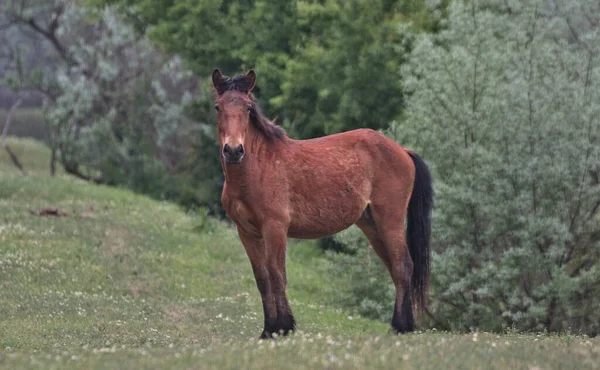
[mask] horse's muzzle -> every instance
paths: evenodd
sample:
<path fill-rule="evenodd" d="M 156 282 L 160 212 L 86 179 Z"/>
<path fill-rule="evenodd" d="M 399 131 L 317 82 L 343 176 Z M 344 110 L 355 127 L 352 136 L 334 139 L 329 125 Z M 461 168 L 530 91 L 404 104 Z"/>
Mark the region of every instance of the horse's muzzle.
<path fill-rule="evenodd" d="M 244 156 L 244 149 L 242 144 L 238 145 L 235 149 L 228 145 L 230 144 L 225 144 L 223 148 L 223 155 L 226 162 L 226 163 L 231 164 L 240 164 Z"/>

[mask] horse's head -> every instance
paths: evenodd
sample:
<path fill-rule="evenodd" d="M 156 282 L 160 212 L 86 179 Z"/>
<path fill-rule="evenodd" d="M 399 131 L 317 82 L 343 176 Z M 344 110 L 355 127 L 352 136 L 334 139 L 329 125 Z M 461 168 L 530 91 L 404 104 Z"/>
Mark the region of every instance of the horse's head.
<path fill-rule="evenodd" d="M 247 74 L 238 76 L 232 78 L 225 76 L 216 68 L 212 75 L 212 82 L 217 94 L 215 105 L 217 119 L 218 135 L 221 150 L 221 154 L 226 163 L 233 164 L 241 164 L 245 151 L 244 144 L 251 118 L 250 116 L 253 109 L 253 103 L 251 92 L 255 85 L 256 79 L 256 73 L 251 69 Z"/>

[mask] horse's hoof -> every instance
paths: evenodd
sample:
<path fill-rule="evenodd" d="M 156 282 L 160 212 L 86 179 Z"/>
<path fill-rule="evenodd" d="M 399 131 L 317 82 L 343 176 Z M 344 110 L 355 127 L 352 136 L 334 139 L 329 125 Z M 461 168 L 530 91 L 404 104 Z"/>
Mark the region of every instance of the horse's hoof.
<path fill-rule="evenodd" d="M 277 335 L 282 336 L 287 336 L 290 332 L 294 332 L 296 328 L 296 324 L 295 319 L 292 314 L 288 314 L 288 315 L 278 317 L 278 322 L 277 320 L 276 326 L 277 330 L 276 331 Z"/>
<path fill-rule="evenodd" d="M 289 334 L 293 334 L 295 331 L 295 329 L 285 329 L 281 328 L 283 329 L 279 329 L 277 333 L 278 336 L 288 336 Z"/>
<path fill-rule="evenodd" d="M 389 333 L 395 335 L 403 335 L 408 334 L 414 332 L 414 329 L 410 328 L 409 329 L 403 328 L 398 329 L 398 328 L 393 327 L 389 329 Z"/>
<path fill-rule="evenodd" d="M 273 339 L 272 333 L 269 332 L 265 330 L 264 329 L 261 335 L 260 334 L 259 340 Z"/>

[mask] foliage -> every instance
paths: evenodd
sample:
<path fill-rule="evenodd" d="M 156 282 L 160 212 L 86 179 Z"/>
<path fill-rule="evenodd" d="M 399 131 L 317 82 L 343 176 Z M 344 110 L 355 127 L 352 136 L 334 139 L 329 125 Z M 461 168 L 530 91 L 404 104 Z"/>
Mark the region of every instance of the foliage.
<path fill-rule="evenodd" d="M 16 90 L 22 99 L 32 93 L 38 96 L 42 94 L 45 98 L 53 100 L 58 92 L 52 78 L 56 61 L 60 60 L 66 63 L 73 63 L 56 33 L 65 7 L 65 0 L 34 0 L 30 1 L 22 0 L 9 0 L 0 3 L 0 57 L 0 75 L 3 83 L 6 87 Z M 28 99 L 24 99 L 26 104 Z"/>
<path fill-rule="evenodd" d="M 501 330 L 510 327 L 526 330 L 568 330 L 593 334 L 600 333 L 600 121 L 600 42 L 600 10 L 596 1 L 503 1 L 481 0 L 465 4 L 459 1 L 450 8 L 446 29 L 438 34 L 418 37 L 408 65 L 403 71 L 410 96 L 405 118 L 387 132 L 399 142 L 419 151 L 433 168 L 437 200 L 434 222 L 434 249 L 431 308 L 438 325 L 455 329 Z"/>
<path fill-rule="evenodd" d="M 61 92 L 54 104 L 48 107 L 48 124 L 57 134 L 56 139 L 64 165 L 73 168 L 84 167 L 87 173 L 98 172 L 104 181 L 115 184 L 124 184 L 134 189 L 151 194 L 157 190 L 143 188 L 149 185 L 163 191 L 170 189 L 167 167 L 158 159 L 160 153 L 168 150 L 170 145 L 177 143 L 177 135 L 185 135 L 182 106 L 191 99 L 190 93 L 179 94 L 181 85 L 189 86 L 190 75 L 182 69 L 177 58 L 166 58 L 154 50 L 146 38 L 136 38 L 131 28 L 119 20 L 116 14 L 109 9 L 95 14 L 83 8 L 72 7 L 67 9 L 58 33 L 72 38 L 68 51 L 71 58 L 76 61 L 75 66 L 62 64 L 56 70 L 56 80 Z"/>
<path fill-rule="evenodd" d="M 208 93 L 197 95 L 197 79 L 182 67 L 179 57 L 167 57 L 153 46 L 145 36 L 136 34 L 131 26 L 123 22 L 113 9 L 88 9 L 69 2 L 57 0 L 43 4 L 38 2 L 25 3 L 19 0 L 3 5 L 5 11 L 0 20 L 9 40 L 3 47 L 7 62 L 3 71 L 6 83 L 19 91 L 39 90 L 45 97 L 44 121 L 55 156 L 68 172 L 82 178 L 125 187 L 156 197 L 178 200 L 190 206 L 214 201 L 214 195 L 206 199 L 197 196 L 178 175 L 180 164 L 186 162 L 185 157 L 191 146 L 188 134 L 197 126 L 191 121 L 184 118 L 185 108 L 194 98 L 198 102 L 207 101 Z"/>
<path fill-rule="evenodd" d="M 182 56 L 193 71 L 201 76 L 208 76 L 216 66 L 228 74 L 240 73 L 249 68 L 256 68 L 259 75 L 258 94 L 263 109 L 269 116 L 278 116 L 295 137 L 303 138 L 319 136 L 360 127 L 384 128 L 402 110 L 403 98 L 398 68 L 403 61 L 402 35 L 398 26 L 403 22 L 414 21 L 415 28 L 433 30 L 447 1 L 442 1 L 432 10 L 424 0 L 389 1 L 339 0 L 316 1 L 252 0 L 236 1 L 190 0 L 176 1 L 154 0 L 88 0 L 93 4 L 119 4 L 140 31 L 146 31 L 168 51 Z"/>
<path fill-rule="evenodd" d="M 401 81 L 397 72 L 403 60 L 404 51 L 401 46 L 402 35 L 398 30 L 398 14 L 387 1 L 328 1 L 321 3 L 299 1 L 297 9 L 297 26 L 300 34 L 297 41 L 297 51 L 286 63 L 281 82 L 281 93 L 268 101 L 282 114 L 286 124 L 301 137 L 313 137 L 363 127 L 378 128 L 385 127 L 399 112 L 403 104 Z"/>

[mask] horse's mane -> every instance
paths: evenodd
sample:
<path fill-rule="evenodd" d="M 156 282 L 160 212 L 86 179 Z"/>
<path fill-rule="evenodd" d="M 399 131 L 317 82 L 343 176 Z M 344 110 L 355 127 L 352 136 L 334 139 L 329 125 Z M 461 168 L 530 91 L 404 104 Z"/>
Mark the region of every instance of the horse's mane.
<path fill-rule="evenodd" d="M 287 136 L 285 130 L 264 116 L 254 96 L 250 92 L 249 96 L 251 100 L 250 113 L 250 120 L 254 125 L 267 139 L 272 141 L 277 140 L 284 140 Z M 239 75 L 232 78 L 224 76 L 215 87 L 217 94 L 221 95 L 228 91 L 237 91 L 245 93 L 248 93 L 252 83 L 247 79 L 245 75 Z"/>
<path fill-rule="evenodd" d="M 259 131 L 261 131 L 268 140 L 283 140 L 288 137 L 285 131 L 282 127 L 276 125 L 275 122 L 270 120 L 262 114 L 260 108 L 255 100 L 253 96 L 251 96 L 252 102 L 250 109 L 250 117 L 251 121 Z"/>

